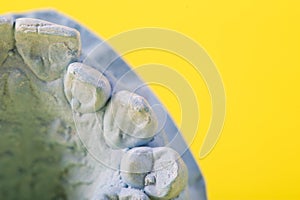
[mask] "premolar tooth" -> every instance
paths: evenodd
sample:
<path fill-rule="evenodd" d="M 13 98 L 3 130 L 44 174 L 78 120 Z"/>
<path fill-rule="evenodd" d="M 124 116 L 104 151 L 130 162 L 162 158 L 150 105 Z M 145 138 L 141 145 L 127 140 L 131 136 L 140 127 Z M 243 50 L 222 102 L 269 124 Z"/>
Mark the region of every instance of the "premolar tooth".
<path fill-rule="evenodd" d="M 146 193 L 151 197 L 155 199 L 170 199 L 174 198 L 179 195 L 182 190 L 186 187 L 188 178 L 188 172 L 185 164 L 177 152 L 172 149 L 165 147 L 160 147 L 156 148 L 153 148 L 154 163 L 152 171 L 146 176 L 145 180 L 156 180 L 150 184 L 146 185 L 144 189 Z"/>
<path fill-rule="evenodd" d="M 20 18 L 16 20 L 15 31 L 15 37 L 17 49 L 20 54 L 23 58 L 25 63 L 29 66 L 35 75 L 42 80 L 47 81 L 51 81 L 57 79 L 62 76 L 62 72 L 67 67 L 69 63 L 75 60 L 79 57 L 81 45 L 80 40 L 80 35 L 78 31 L 74 29 L 51 23 L 46 21 L 28 18 Z"/>
<path fill-rule="evenodd" d="M 9 51 L 13 49 L 14 45 L 13 25 L 13 21 L 11 17 L 7 16 L 0 16 L 0 36 L 1 34 L 0 41 L 0 67 L 5 60 L 9 54 Z"/>
<path fill-rule="evenodd" d="M 107 143 L 113 148 L 128 148 L 142 145 L 148 143 L 154 136 L 156 132 L 157 126 L 157 120 L 150 106 L 146 100 L 142 97 L 134 93 L 129 92 L 124 90 L 117 93 L 113 96 L 106 110 L 104 118 L 104 137 Z"/>
<path fill-rule="evenodd" d="M 136 188 L 140 188 L 140 189 L 144 187 L 145 183 L 144 184 L 145 176 L 152 170 L 153 164 L 153 158 L 152 149 L 149 147 L 138 147 L 130 150 L 124 155 L 122 159 L 120 168 L 121 174 L 121 176 L 124 182 L 130 186 Z"/>
<path fill-rule="evenodd" d="M 73 109 L 81 113 L 89 113 L 94 112 L 98 110 L 103 107 L 110 96 L 111 92 L 111 87 L 108 81 L 104 75 L 95 69 L 91 67 L 81 63 L 73 63 L 69 65 L 66 76 L 65 75 L 64 86 L 65 94 Z"/>

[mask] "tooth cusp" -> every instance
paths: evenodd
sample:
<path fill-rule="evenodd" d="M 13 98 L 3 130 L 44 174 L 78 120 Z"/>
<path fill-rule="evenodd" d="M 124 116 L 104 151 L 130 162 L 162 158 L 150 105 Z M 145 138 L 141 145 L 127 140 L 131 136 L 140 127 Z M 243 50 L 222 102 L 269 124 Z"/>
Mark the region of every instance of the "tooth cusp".
<path fill-rule="evenodd" d="M 153 164 L 153 158 L 152 149 L 149 147 L 140 147 L 138 148 L 134 148 L 128 151 L 123 157 L 121 161 L 120 169 L 122 178 L 125 183 L 132 187 L 141 189 L 144 187 L 145 183 L 144 181 L 147 174 L 152 170 Z"/>
<path fill-rule="evenodd" d="M 91 67 L 81 63 L 73 63 L 69 65 L 64 81 L 64 88 L 65 94 L 73 109 L 78 112 L 83 113 L 89 113 L 94 112 L 102 108 L 105 104 L 109 98 L 111 93 L 111 87 L 108 81 L 104 75 L 95 69 Z"/>
<path fill-rule="evenodd" d="M 130 148 L 146 144 L 152 140 L 156 132 L 157 126 L 157 120 L 152 109 L 148 103 L 143 97 L 131 92 L 123 90 L 116 93 L 112 98 L 106 109 L 104 117 L 104 137 L 108 145 L 114 148 Z"/>
<path fill-rule="evenodd" d="M 155 148 L 147 147 L 136 147 L 126 152 L 121 161 L 120 169 L 121 173 L 121 177 L 124 182 L 129 186 L 134 188 L 143 189 L 148 196 L 152 199 L 160 199 L 165 200 L 172 199 L 176 197 L 186 188 L 187 184 L 188 176 L 188 172 L 185 164 L 178 153 L 172 149 L 167 147 L 159 147 Z"/>
<path fill-rule="evenodd" d="M 148 194 L 151 198 L 156 199 L 170 199 L 174 198 L 179 195 L 186 186 L 187 185 L 188 175 L 187 167 L 177 152 L 170 148 L 164 147 L 159 147 L 157 148 L 153 148 L 153 154 L 154 162 L 152 171 L 146 176 L 145 180 L 156 180 L 154 181 L 148 182 L 152 184 L 145 185 L 144 189 L 146 194 Z"/>

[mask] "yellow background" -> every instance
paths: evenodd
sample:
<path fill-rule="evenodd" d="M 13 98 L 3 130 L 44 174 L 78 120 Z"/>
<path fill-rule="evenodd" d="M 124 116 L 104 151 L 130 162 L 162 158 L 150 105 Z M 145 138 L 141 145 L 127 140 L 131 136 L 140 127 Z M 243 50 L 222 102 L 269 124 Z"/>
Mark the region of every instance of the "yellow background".
<path fill-rule="evenodd" d="M 300 108 L 299 80 L 300 72 L 300 4 L 295 0 L 275 1 L 261 1 L 257 0 L 247 1 L 232 0 L 188 1 L 138 1 L 134 0 L 110 1 L 38 0 L 34 1 L 28 0 L 1 0 L 0 13 L 20 11 L 26 11 L 38 8 L 54 8 L 72 17 L 104 38 L 108 38 L 123 31 L 141 27 L 159 27 L 172 29 L 180 32 L 192 38 L 205 48 L 217 66 L 222 77 L 226 91 L 227 105 L 226 119 L 221 138 L 212 152 L 205 159 L 199 160 L 199 153 L 203 138 L 208 127 L 211 106 L 208 92 L 201 78 L 191 71 L 188 64 L 170 54 L 151 50 L 134 52 L 125 56 L 126 60 L 134 66 L 149 62 L 163 63 L 179 71 L 190 83 L 196 92 L 201 110 L 201 124 L 191 148 L 206 178 L 209 200 L 292 200 L 300 199 L 300 122 L 299 118 Z M 177 124 L 182 123 L 180 106 L 174 95 L 162 88 L 153 86 L 154 91 L 162 100 L 173 116 Z"/>

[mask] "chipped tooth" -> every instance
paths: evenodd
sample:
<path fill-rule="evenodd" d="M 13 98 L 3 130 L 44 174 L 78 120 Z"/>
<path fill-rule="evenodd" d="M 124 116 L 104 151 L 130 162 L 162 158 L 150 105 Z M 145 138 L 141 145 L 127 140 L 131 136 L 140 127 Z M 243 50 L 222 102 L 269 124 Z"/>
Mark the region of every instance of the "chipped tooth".
<path fill-rule="evenodd" d="M 177 197 L 186 186 L 187 185 L 188 175 L 187 167 L 177 152 L 170 148 L 164 147 L 160 147 L 156 148 L 153 148 L 154 163 L 152 171 L 145 177 L 146 183 L 152 183 L 145 186 L 144 190 L 151 198 L 158 199 L 171 199 Z"/>
<path fill-rule="evenodd" d="M 154 185 L 156 180 L 155 181 L 155 176 L 152 174 L 145 177 L 145 185 L 144 183 L 145 186 L 150 185 Z"/>
<path fill-rule="evenodd" d="M 51 81 L 60 78 L 64 69 L 68 66 L 69 63 L 78 59 L 80 52 L 81 45 L 79 32 L 77 30 L 38 19 L 24 18 L 20 18 L 16 20 L 15 31 L 15 37 L 17 50 L 23 58 L 25 63 L 29 66 L 35 75 L 42 80 L 47 81 Z"/>
<path fill-rule="evenodd" d="M 95 69 L 91 67 L 81 63 L 76 62 L 69 65 L 65 78 L 64 83 L 64 88 L 65 94 L 73 109 L 81 113 L 89 113 L 94 112 L 102 108 L 105 104 L 109 98 L 111 93 L 111 87 L 109 82 L 105 76 L 101 73 Z"/>
<path fill-rule="evenodd" d="M 152 149 L 149 147 L 138 147 L 130 150 L 123 156 L 120 167 L 121 175 L 122 178 L 125 183 L 132 187 L 142 189 L 145 185 L 144 181 L 147 174 L 152 170 L 153 164 L 153 158 Z"/>
<path fill-rule="evenodd" d="M 7 16 L 0 16 L 0 36 L 1 34 L 0 41 L 0 67 L 9 54 L 10 50 L 12 50 L 14 47 L 13 21 L 11 17 Z"/>
<path fill-rule="evenodd" d="M 104 137 L 107 143 L 113 148 L 128 148 L 143 145 L 149 142 L 154 136 L 156 132 L 157 126 L 157 120 L 150 106 L 146 100 L 142 97 L 134 93 L 129 92 L 124 90 L 117 93 L 113 96 L 106 110 L 104 118 Z"/>

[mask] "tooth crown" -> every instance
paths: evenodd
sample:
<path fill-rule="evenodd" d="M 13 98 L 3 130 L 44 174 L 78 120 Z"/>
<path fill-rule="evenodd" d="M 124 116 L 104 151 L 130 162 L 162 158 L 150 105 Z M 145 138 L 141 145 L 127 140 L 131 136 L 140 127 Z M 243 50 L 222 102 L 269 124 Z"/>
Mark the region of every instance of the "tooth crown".
<path fill-rule="evenodd" d="M 187 185 L 188 173 L 185 163 L 182 160 L 177 152 L 169 148 L 165 147 L 150 148 L 146 147 L 137 147 L 128 151 L 123 157 L 120 168 L 122 180 L 131 187 L 137 188 L 145 190 L 146 194 L 155 199 L 172 199 L 178 196 L 181 192 Z"/>
<path fill-rule="evenodd" d="M 81 45 L 79 32 L 77 30 L 47 22 L 42 20 L 27 18 L 20 18 L 16 20 L 15 29 L 15 37 L 17 50 L 23 58 L 25 63 L 29 66 L 35 75 L 42 80 L 47 81 L 52 81 L 61 77 L 63 70 L 67 67 L 69 63 L 78 59 L 80 52 Z"/>
<path fill-rule="evenodd" d="M 153 158 L 152 149 L 148 147 L 141 147 L 139 148 L 134 148 L 130 150 L 123 156 L 120 167 L 121 175 L 122 179 L 129 185 L 132 187 L 141 189 L 144 187 L 145 183 L 145 178 L 148 173 L 152 170 L 153 166 Z"/>
<path fill-rule="evenodd" d="M 113 96 L 112 100 L 110 105 L 112 109 L 111 110 L 113 117 L 118 120 L 116 122 L 119 128 L 124 132 L 132 136 L 139 138 L 145 138 L 154 136 L 155 132 L 156 124 L 156 120 L 152 110 L 150 106 L 146 100 L 142 97 L 134 93 L 129 92 L 124 90 L 117 93 Z M 117 117 L 122 115 L 123 120 Z"/>
<path fill-rule="evenodd" d="M 158 199 L 170 199 L 174 198 L 179 195 L 182 190 L 186 187 L 188 179 L 188 173 L 187 168 L 185 164 L 178 153 L 171 148 L 163 147 L 153 148 L 154 164 L 153 169 L 150 174 L 148 174 L 146 178 L 151 177 L 155 177 L 155 184 L 150 184 L 145 187 L 145 192 L 151 197 Z"/>
<path fill-rule="evenodd" d="M 110 96 L 111 92 L 111 87 L 109 82 L 103 74 L 91 67 L 81 63 L 73 63 L 69 65 L 65 78 L 64 83 L 64 88 L 66 96 L 72 107 L 75 110 L 82 113 L 89 113 L 94 112 L 98 110 L 103 107 Z"/>
<path fill-rule="evenodd" d="M 156 133 L 157 125 L 157 120 L 150 106 L 146 100 L 142 97 L 136 94 L 123 90 L 125 91 L 120 91 L 113 96 L 106 110 L 104 118 L 104 136 L 108 144 L 113 148 L 128 148 L 142 145 L 147 143 L 153 138 Z"/>
<path fill-rule="evenodd" d="M 9 51 L 13 49 L 14 47 L 13 22 L 12 18 L 8 16 L 6 17 L 2 17 L 0 16 L 0 56 L 0 66 L 4 62 L 8 55 Z"/>

